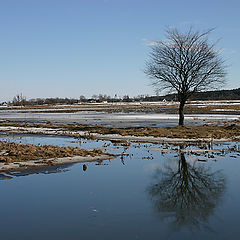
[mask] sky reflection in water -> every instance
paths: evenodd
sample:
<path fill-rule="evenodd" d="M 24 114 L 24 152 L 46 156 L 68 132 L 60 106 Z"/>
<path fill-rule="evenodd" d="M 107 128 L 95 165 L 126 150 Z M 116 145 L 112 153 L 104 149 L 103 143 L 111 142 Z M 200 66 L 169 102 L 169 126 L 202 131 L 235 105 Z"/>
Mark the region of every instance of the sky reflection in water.
<path fill-rule="evenodd" d="M 239 155 L 239 143 L 228 144 L 212 147 L 227 149 L 235 145 L 235 152 L 223 154 L 217 153 L 196 154 L 180 153 L 167 149 L 159 151 L 162 145 L 144 144 L 135 143 L 129 147 L 102 141 L 88 141 L 82 140 L 81 146 L 85 148 L 104 147 L 107 151 L 127 154 L 122 157 L 102 162 L 78 164 L 39 169 L 31 171 L 10 173 L 4 176 L 12 179 L 1 179 L 0 186 L 2 196 L 0 202 L 2 208 L 0 229 L 2 238 L 11 239 L 122 239 L 237 239 L 240 232 L 238 225 L 240 194 L 238 189 L 240 160 Z M 23 143 L 68 145 L 79 146 L 79 142 L 74 138 L 44 136 L 34 137 L 30 135 L 24 137 L 8 136 L 8 140 L 15 140 Z"/>

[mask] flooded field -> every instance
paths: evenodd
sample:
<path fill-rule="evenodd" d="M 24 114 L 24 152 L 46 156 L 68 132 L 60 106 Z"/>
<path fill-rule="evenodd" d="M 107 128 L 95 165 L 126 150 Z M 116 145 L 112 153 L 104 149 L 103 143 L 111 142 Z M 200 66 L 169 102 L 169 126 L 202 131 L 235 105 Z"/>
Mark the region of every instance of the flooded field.
<path fill-rule="evenodd" d="M 107 103 L 74 105 L 64 106 L 31 106 L 0 109 L 0 123 L 5 121 L 35 123 L 42 123 L 48 121 L 55 123 L 68 124 L 75 123 L 112 127 L 137 127 L 141 126 L 143 127 L 152 126 L 157 127 L 176 126 L 178 122 L 178 103 L 174 102 L 135 102 L 131 103 Z M 185 123 L 190 126 L 208 124 L 215 124 L 221 121 L 240 121 L 240 101 L 234 100 L 236 101 L 210 101 L 190 102 L 186 105 L 185 112 Z"/>
<path fill-rule="evenodd" d="M 239 173 L 240 165 L 240 142 L 230 142 L 214 144 L 180 145 L 141 143 L 120 143 L 107 141 L 89 140 L 66 137 L 6 134 L 1 134 L 0 140 L 39 145 L 48 144 L 60 146 L 79 146 L 86 149 L 99 148 L 120 155 L 116 159 L 103 161 L 37 168 L 26 171 L 1 173 L 0 187 L 2 196 L 0 200 L 1 207 L 1 238 L 6 239 L 124 239 L 237 239 L 240 232 L 238 224 L 240 195 L 238 188 L 240 177 Z"/>

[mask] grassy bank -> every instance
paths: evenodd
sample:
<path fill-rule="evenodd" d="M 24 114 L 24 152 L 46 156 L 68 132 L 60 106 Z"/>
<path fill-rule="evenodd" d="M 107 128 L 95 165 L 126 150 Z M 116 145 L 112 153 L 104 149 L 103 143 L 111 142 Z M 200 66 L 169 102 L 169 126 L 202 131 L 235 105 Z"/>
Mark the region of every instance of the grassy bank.
<path fill-rule="evenodd" d="M 240 126 L 234 124 L 223 126 L 200 126 L 168 127 L 138 127 L 120 128 L 98 127 L 92 127 L 81 125 L 73 125 L 67 124 L 69 125 L 62 125 L 61 128 L 66 130 L 75 131 L 86 131 L 91 133 L 108 134 L 118 134 L 124 136 L 128 135 L 139 136 L 151 136 L 155 137 L 178 138 L 213 138 L 217 139 L 224 138 L 232 138 L 240 136 Z"/>
<path fill-rule="evenodd" d="M 2 124 L 2 126 L 8 126 L 17 127 L 19 133 L 23 132 L 24 129 L 33 127 L 40 129 L 40 128 L 56 130 L 56 135 L 60 131 L 64 132 L 60 135 L 64 135 L 78 136 L 78 132 L 85 132 L 86 137 L 92 133 L 95 133 L 104 135 L 111 134 L 115 134 L 123 136 L 129 136 L 149 137 L 176 138 L 180 138 L 195 139 L 202 138 L 223 139 L 221 138 L 238 140 L 240 136 L 240 126 L 239 121 L 231 121 L 233 122 L 226 123 L 222 126 L 216 126 L 218 125 L 211 126 L 207 125 L 203 126 L 189 126 L 179 127 L 181 126 L 173 127 L 135 127 L 119 128 L 96 126 L 92 126 L 81 124 L 54 124 L 50 122 L 43 124 L 20 124 L 12 123 Z M 41 131 L 38 131 L 38 134 L 41 134 Z M 68 134 L 69 133 L 74 133 L 74 135 Z"/>
<path fill-rule="evenodd" d="M 103 155 L 114 156 L 114 155 L 107 153 L 104 152 L 100 149 L 88 150 L 82 149 L 78 147 L 61 147 L 49 145 L 37 146 L 30 144 L 21 144 L 10 142 L 6 142 L 0 141 L 0 162 L 9 163 L 16 162 L 16 161 L 20 162 L 24 162 L 32 160 L 40 160 L 56 158 L 71 157 L 77 156 L 86 157 L 94 157 Z"/>

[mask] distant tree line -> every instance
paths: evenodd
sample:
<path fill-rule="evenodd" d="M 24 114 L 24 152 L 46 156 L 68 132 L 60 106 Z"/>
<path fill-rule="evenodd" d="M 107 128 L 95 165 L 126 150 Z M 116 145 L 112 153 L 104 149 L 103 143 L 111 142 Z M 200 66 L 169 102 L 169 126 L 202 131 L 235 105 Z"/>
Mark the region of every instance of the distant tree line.
<path fill-rule="evenodd" d="M 205 91 L 203 92 L 196 92 L 188 99 L 192 101 L 197 100 L 203 100 L 201 101 L 208 100 L 240 100 L 240 88 L 237 89 L 227 90 Z M 156 96 L 156 101 L 161 101 L 162 99 L 166 99 L 167 101 L 176 100 L 177 96 L 177 94 L 168 94 L 168 95 L 157 97 Z"/>
<path fill-rule="evenodd" d="M 229 90 L 208 91 L 206 92 L 197 92 L 192 96 L 191 100 L 240 100 L 240 88 L 237 89 Z"/>
<path fill-rule="evenodd" d="M 143 100 L 146 95 L 142 95 L 137 97 L 131 98 L 127 95 L 126 95 L 122 97 L 118 96 L 115 93 L 114 97 L 104 94 L 97 94 L 99 95 L 94 94 L 92 97 L 88 98 L 83 95 L 81 95 L 78 99 L 76 98 L 58 98 L 60 97 L 52 98 L 38 98 L 26 100 L 28 99 L 21 93 L 14 96 L 13 100 L 8 102 L 2 102 L 1 105 L 19 106 L 23 106 L 44 105 L 69 105 L 85 103 L 92 103 L 113 102 L 127 102 L 138 101 Z"/>
<path fill-rule="evenodd" d="M 60 97 L 52 98 L 39 98 L 26 100 L 28 99 L 21 93 L 14 96 L 13 100 L 9 102 L 2 102 L 1 105 L 21 106 L 25 106 L 30 105 L 28 106 L 39 105 L 69 105 L 85 103 L 92 103 L 113 102 L 111 103 L 118 102 L 139 102 L 144 101 L 148 102 L 155 101 L 164 101 L 162 100 L 171 101 L 177 101 L 177 94 L 170 94 L 159 96 L 139 95 L 135 97 L 129 97 L 127 94 L 122 97 L 116 95 L 116 93 L 114 97 L 111 97 L 105 94 L 93 95 L 92 97 L 88 98 L 82 95 L 78 98 L 58 98 Z M 197 92 L 192 95 L 189 100 L 235 100 L 240 100 L 240 88 L 236 89 L 230 90 L 204 91 L 206 92 Z"/>

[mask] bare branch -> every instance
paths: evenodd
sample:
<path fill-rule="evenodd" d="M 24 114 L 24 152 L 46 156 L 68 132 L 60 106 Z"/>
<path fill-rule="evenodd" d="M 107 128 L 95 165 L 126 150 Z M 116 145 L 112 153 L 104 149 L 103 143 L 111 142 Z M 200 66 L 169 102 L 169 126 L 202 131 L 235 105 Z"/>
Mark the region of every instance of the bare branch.
<path fill-rule="evenodd" d="M 166 89 L 177 92 L 179 100 L 182 105 L 182 110 L 186 101 L 194 92 L 208 89 L 221 87 L 225 82 L 226 72 L 224 62 L 219 56 L 219 52 L 214 49 L 216 44 L 208 44 L 208 35 L 215 29 L 210 29 L 204 32 L 194 31 L 191 27 L 187 33 L 182 33 L 176 29 L 169 29 L 166 31 L 167 37 L 167 41 L 155 41 L 154 46 L 151 46 L 151 50 L 148 61 L 146 65 L 145 73 L 152 79 L 152 85 L 159 90 L 163 90 Z"/>

